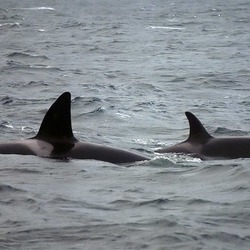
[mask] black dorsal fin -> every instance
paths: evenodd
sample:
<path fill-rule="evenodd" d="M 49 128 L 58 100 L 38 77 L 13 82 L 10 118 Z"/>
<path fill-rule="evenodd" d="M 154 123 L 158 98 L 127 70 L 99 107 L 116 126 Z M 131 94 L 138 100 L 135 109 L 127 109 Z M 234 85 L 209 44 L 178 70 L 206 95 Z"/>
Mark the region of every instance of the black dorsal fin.
<path fill-rule="evenodd" d="M 189 136 L 187 140 L 188 141 L 196 141 L 203 142 L 213 137 L 206 131 L 206 130 L 202 124 L 197 117 L 190 112 L 185 112 L 187 118 L 189 122 L 190 129 Z"/>
<path fill-rule="evenodd" d="M 66 140 L 71 140 L 69 141 L 75 140 L 72 130 L 71 119 L 71 96 L 70 92 L 66 92 L 59 96 L 58 98 L 52 105 L 47 112 L 43 120 L 38 133 L 37 134 L 34 138 L 38 139 L 49 140 L 47 141 L 54 140 L 59 140 L 57 141 Z"/>

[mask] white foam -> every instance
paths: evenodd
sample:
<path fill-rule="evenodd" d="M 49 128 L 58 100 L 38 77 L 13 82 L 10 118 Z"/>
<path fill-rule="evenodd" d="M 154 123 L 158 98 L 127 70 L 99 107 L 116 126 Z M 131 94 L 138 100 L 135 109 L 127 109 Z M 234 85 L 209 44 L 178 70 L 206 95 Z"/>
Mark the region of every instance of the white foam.
<path fill-rule="evenodd" d="M 154 29 L 159 29 L 174 30 L 184 30 L 185 28 L 184 27 L 180 27 L 166 26 L 149 26 L 149 28 Z"/>
<path fill-rule="evenodd" d="M 27 8 L 13 8 L 11 9 L 20 10 L 48 10 L 55 11 L 55 9 L 51 7 L 31 7 Z"/>

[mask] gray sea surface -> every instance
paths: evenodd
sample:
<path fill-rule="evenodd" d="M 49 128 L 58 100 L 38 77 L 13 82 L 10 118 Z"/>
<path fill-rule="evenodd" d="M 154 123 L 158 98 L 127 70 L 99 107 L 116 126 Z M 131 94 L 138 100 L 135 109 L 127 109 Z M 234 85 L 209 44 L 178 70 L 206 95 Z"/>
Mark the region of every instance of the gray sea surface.
<path fill-rule="evenodd" d="M 172 154 L 164 155 L 155 154 L 154 150 L 182 141 L 188 137 L 188 124 L 184 111 L 190 111 L 197 115 L 209 132 L 215 136 L 250 136 L 250 62 L 250 2 L 246 0 L 211 1 L 153 0 L 72 0 L 34 1 L 0 0 L 0 126 L 1 142 L 31 137 L 35 135 L 47 110 L 61 93 L 69 90 L 72 94 L 72 120 L 75 136 L 79 139 L 126 149 L 148 156 L 150 161 L 122 166 L 91 160 L 74 160 L 64 161 L 17 155 L 0 155 L 0 249 L 210 249 L 250 249 L 250 159 L 201 161 L 197 158 Z"/>

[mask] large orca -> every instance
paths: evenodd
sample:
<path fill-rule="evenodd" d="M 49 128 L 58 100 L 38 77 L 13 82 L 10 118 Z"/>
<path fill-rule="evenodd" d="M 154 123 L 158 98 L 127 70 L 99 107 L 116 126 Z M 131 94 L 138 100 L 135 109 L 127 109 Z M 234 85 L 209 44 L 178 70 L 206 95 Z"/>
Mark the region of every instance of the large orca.
<path fill-rule="evenodd" d="M 93 159 L 117 164 L 122 163 L 132 163 L 132 162 L 148 160 L 148 158 L 135 153 L 120 149 L 92 143 L 78 141 L 74 136 L 72 131 L 71 116 L 71 95 L 69 92 L 65 92 L 55 101 L 47 112 L 43 120 L 39 130 L 36 136 L 25 140 L 4 143 L 0 143 L 0 154 L 10 154 L 33 155 L 50 158 L 67 159 Z"/>
<path fill-rule="evenodd" d="M 188 139 L 183 142 L 177 144 L 166 148 L 160 149 L 155 152 L 160 153 L 177 153 L 190 154 L 199 158 L 203 159 L 230 158 L 228 159 L 241 158 L 250 158 L 250 138 L 244 137 L 235 137 L 219 138 L 215 138 L 208 133 L 202 124 L 195 115 L 189 112 L 185 112 L 186 116 L 189 122 L 190 130 Z"/>

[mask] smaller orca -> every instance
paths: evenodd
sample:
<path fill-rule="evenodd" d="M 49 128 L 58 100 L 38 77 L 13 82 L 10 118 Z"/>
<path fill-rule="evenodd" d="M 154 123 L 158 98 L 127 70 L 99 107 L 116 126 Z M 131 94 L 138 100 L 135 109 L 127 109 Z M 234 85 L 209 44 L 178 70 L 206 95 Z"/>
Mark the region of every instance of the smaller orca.
<path fill-rule="evenodd" d="M 71 95 L 69 92 L 65 92 L 55 101 L 47 112 L 43 120 L 37 135 L 31 138 L 24 140 L 5 143 L 0 143 L 0 154 L 9 154 L 32 155 L 43 157 L 62 159 L 72 158 L 73 159 L 93 159 L 117 164 L 122 163 L 130 163 L 140 161 L 149 160 L 148 158 L 135 153 L 120 149 L 102 145 L 91 143 L 78 141 L 74 136 L 72 131 L 71 116 Z"/>
<path fill-rule="evenodd" d="M 235 159 L 236 158 L 250 158 L 250 137 L 237 137 L 219 138 L 215 138 L 208 133 L 202 124 L 195 115 L 189 112 L 185 112 L 186 116 L 189 122 L 190 130 L 188 139 L 183 142 L 177 144 L 166 148 L 160 149 L 155 152 L 160 153 L 176 153 L 189 154 L 202 159 L 221 158 Z"/>

